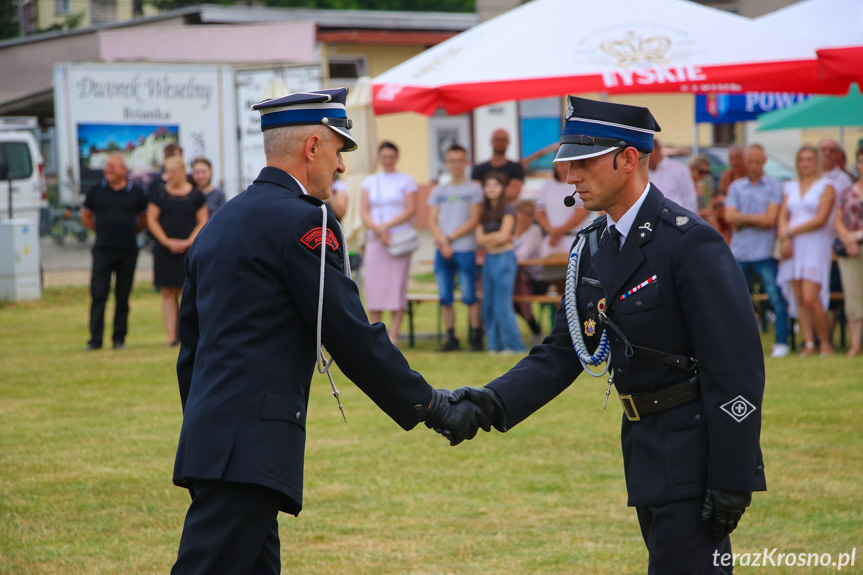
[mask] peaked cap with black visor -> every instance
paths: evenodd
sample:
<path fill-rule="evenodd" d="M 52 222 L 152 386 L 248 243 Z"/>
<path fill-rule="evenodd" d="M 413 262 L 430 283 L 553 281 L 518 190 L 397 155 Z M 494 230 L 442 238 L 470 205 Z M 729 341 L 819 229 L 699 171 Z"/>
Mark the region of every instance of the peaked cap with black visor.
<path fill-rule="evenodd" d="M 252 106 L 252 110 L 261 112 L 261 131 L 280 127 L 304 125 L 325 125 L 345 138 L 345 144 L 341 151 L 348 152 L 356 150 L 358 146 L 350 131 L 353 122 L 347 117 L 345 104 L 348 91 L 347 87 L 289 94 L 281 97 L 266 99 Z"/>
<path fill-rule="evenodd" d="M 647 108 L 593 100 L 569 96 L 563 132 L 560 141 L 560 147 L 553 161 L 564 162 L 600 156 L 616 149 L 622 150 L 630 146 L 636 148 L 643 156 L 653 152 L 655 133 L 662 130 Z"/>

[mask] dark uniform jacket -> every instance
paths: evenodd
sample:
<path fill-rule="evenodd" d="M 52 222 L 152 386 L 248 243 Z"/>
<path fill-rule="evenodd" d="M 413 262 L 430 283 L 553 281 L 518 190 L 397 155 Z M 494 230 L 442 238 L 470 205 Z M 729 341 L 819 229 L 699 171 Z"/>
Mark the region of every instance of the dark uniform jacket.
<path fill-rule="evenodd" d="M 323 344 L 345 374 L 403 429 L 410 429 L 424 419 L 433 389 L 414 371 L 388 337 L 383 323 L 370 326 L 355 283 L 343 274 L 342 256 L 345 249 L 334 215 L 328 214 L 326 241 L 321 243 L 321 200 L 304 195 L 295 180 L 279 169 L 266 167 L 248 189 L 224 205 L 201 231 L 186 257 L 186 276 L 179 321 L 180 350 L 177 370 L 184 416 L 173 476 L 174 484 L 188 487 L 190 478 L 256 484 L 278 490 L 284 495 L 281 510 L 296 515 L 301 509 L 307 407 L 311 381 L 315 369 L 317 316 L 321 249 L 326 249 L 326 262 L 322 334 Z M 331 416 L 339 417 L 334 399 Z"/>
<path fill-rule="evenodd" d="M 622 442 L 629 505 L 656 505 L 703 495 L 706 487 L 725 490 L 754 491 L 766 489 L 760 445 L 760 414 L 765 378 L 762 348 L 757 323 L 743 274 L 722 237 L 702 219 L 665 198 L 653 184 L 615 262 L 612 245 L 605 233 L 593 258 L 586 244 L 579 263 L 577 305 L 582 323 L 591 319 L 597 322 L 594 336 L 584 338 L 591 353 L 597 347 L 602 330 L 596 308 L 605 302 L 608 316 L 632 344 L 698 359 L 701 399 L 631 422 L 623 417 Z M 553 332 L 510 372 L 488 384 L 504 401 L 509 427 L 521 421 L 562 392 L 582 371 L 567 326 L 565 306 L 560 307 Z M 624 342 L 609 331 L 615 386 L 620 394 L 647 394 L 687 381 L 690 375 L 658 360 L 636 355 L 626 360 Z M 608 375 L 597 379 L 588 376 L 578 393 L 590 404 L 601 410 Z M 604 216 L 580 233 L 605 232 Z M 657 279 L 621 299 L 622 295 L 655 275 Z M 609 410 L 620 409 L 620 403 L 611 396 Z"/>

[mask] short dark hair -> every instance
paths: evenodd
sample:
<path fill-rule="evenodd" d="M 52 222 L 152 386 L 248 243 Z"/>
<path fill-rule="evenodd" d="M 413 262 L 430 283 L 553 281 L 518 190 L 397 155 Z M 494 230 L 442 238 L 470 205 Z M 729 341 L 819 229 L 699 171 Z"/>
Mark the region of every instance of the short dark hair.
<path fill-rule="evenodd" d="M 397 155 L 399 152 L 397 146 L 393 143 L 389 141 L 383 141 L 380 145 L 378 149 L 379 153 L 385 149 L 391 149 L 396 152 Z"/>
<path fill-rule="evenodd" d="M 445 154 L 447 154 L 454 151 L 466 153 L 464 154 L 467 155 L 467 151 L 465 147 L 464 147 L 459 144 L 456 143 L 452 144 L 446 149 Z"/>
<path fill-rule="evenodd" d="M 858 148 L 856 152 L 855 156 L 858 160 L 862 155 L 863 157 L 863 144 L 861 144 Z"/>
<path fill-rule="evenodd" d="M 198 156 L 200 157 L 197 157 L 193 160 L 191 165 L 193 166 L 198 163 L 203 163 L 209 167 L 212 171 L 212 164 L 208 158 L 202 156 Z"/>
<path fill-rule="evenodd" d="M 177 143 L 172 142 L 163 147 L 163 157 L 166 158 L 179 155 L 179 156 L 183 156 L 183 148 Z"/>

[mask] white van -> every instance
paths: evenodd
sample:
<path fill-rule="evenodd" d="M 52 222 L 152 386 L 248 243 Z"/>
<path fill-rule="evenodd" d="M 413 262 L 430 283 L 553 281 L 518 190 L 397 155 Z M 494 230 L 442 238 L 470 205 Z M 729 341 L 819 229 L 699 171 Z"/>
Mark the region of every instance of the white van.
<path fill-rule="evenodd" d="M 10 176 L 11 182 L 12 217 L 16 219 L 27 219 L 37 225 L 40 217 L 40 209 L 47 206 L 47 192 L 44 179 L 44 165 L 37 141 L 32 132 L 20 130 L 4 131 L 0 130 L 0 220 L 10 219 L 9 202 L 10 196 L 9 192 Z"/>

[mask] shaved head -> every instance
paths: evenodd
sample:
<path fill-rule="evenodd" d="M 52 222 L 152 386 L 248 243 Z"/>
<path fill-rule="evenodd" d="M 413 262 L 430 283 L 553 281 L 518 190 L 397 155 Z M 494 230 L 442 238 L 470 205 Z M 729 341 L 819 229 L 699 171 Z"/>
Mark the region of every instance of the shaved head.
<path fill-rule="evenodd" d="M 745 159 L 747 171 L 747 175 L 753 183 L 760 180 L 763 175 L 763 167 L 767 160 L 767 157 L 764 148 L 758 144 L 753 144 L 746 148 Z"/>
<path fill-rule="evenodd" d="M 319 125 L 301 125 L 297 126 L 288 126 L 269 129 L 263 132 L 265 154 L 268 159 L 272 158 L 293 157 L 302 153 L 305 143 L 311 136 L 316 134 L 323 139 L 325 138 L 324 132 L 330 132 L 329 128 Z"/>

